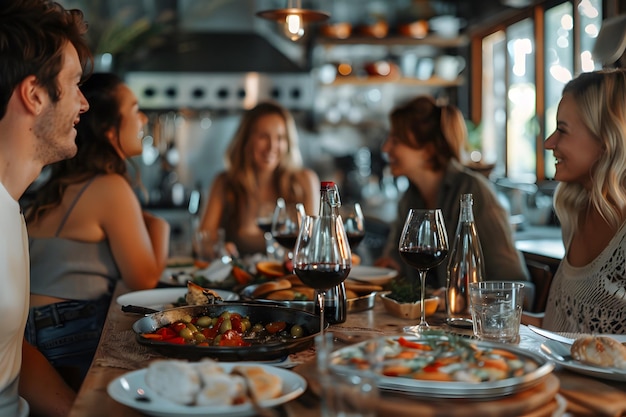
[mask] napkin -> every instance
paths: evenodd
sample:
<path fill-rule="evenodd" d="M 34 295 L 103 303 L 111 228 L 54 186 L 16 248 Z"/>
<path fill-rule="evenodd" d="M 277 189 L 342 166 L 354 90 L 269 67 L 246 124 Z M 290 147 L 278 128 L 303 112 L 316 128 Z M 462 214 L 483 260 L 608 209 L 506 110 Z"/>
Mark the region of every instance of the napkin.
<path fill-rule="evenodd" d="M 562 371 L 558 373 L 561 385 L 559 392 L 568 401 L 568 411 L 577 416 L 600 416 L 619 417 L 626 414 L 626 383 L 612 383 L 610 385 L 600 380 L 576 374 L 566 371 Z M 617 387 L 612 385 L 621 386 L 621 389 Z"/>

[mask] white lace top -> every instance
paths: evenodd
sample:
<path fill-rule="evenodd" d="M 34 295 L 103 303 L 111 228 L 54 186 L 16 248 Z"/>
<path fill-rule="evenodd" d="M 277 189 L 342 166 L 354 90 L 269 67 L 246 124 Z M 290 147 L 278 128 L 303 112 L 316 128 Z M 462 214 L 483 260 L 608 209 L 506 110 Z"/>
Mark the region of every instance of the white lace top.
<path fill-rule="evenodd" d="M 562 332 L 603 333 L 626 334 L 626 223 L 624 223 L 603 251 L 589 264 L 581 267 L 574 267 L 567 261 L 567 254 L 562 260 L 553 280 L 550 290 L 543 325 L 547 329 Z M 570 245 L 572 234 L 564 231 L 563 235 L 566 249 Z"/>

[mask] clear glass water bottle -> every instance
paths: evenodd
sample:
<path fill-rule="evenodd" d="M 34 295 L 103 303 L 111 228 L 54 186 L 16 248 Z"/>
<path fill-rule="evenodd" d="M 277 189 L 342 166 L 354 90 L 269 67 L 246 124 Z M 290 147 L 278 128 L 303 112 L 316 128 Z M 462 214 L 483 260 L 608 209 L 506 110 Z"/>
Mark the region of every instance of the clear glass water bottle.
<path fill-rule="evenodd" d="M 449 256 L 446 295 L 446 305 L 447 321 L 450 326 L 472 327 L 471 315 L 469 309 L 469 283 L 484 281 L 484 260 L 482 250 L 473 215 L 473 194 L 462 194 L 460 201 L 460 214 L 455 236 Z"/>
<path fill-rule="evenodd" d="M 331 324 L 342 323 L 346 321 L 347 311 L 347 299 L 345 286 L 343 282 L 340 284 L 327 290 L 326 289 L 324 313 L 326 322 Z M 319 216 L 339 217 L 339 209 L 341 203 L 337 187 L 335 183 L 331 181 L 321 181 L 321 195 L 319 212 Z M 319 315 L 319 307 L 316 303 L 315 313 Z"/>

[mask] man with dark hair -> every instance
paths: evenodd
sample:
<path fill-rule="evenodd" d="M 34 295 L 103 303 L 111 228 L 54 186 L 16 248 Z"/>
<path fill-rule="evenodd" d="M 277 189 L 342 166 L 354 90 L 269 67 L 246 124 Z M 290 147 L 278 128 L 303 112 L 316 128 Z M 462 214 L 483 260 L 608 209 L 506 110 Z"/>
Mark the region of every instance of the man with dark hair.
<path fill-rule="evenodd" d="M 29 255 L 25 224 L 18 201 L 26 189 L 38 176 L 45 165 L 74 156 L 77 150 L 75 142 L 76 132 L 74 126 L 79 122 L 80 114 L 88 110 L 88 104 L 79 88 L 85 69 L 91 58 L 84 36 L 87 27 L 79 10 L 67 10 L 58 4 L 48 0 L 0 0 L 0 114 L 0 318 L 0 416 L 29 416 L 29 407 L 31 415 L 52 416 L 67 416 L 75 395 L 48 362 L 36 349 L 24 342 L 23 337 L 29 306 Z"/>

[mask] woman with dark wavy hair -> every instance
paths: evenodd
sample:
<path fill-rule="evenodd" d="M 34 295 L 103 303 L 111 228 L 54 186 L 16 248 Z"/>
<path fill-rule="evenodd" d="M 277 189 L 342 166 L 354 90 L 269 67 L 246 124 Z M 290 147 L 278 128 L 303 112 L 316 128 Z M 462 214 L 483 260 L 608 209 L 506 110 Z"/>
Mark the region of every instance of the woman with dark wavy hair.
<path fill-rule="evenodd" d="M 142 211 L 127 172 L 127 158 L 141 154 L 143 127 L 148 118 L 139 110 L 136 97 L 117 75 L 111 74 L 93 74 L 80 88 L 91 105 L 77 126 L 77 151 L 76 157 L 51 165 L 49 178 L 37 192 L 34 201 L 27 211 L 26 220 L 30 238 L 31 282 L 30 312 L 26 330 L 26 339 L 41 351 L 75 389 L 79 386 L 88 369 L 96 349 L 114 286 L 121 279 L 132 291 L 155 287 L 165 267 L 169 241 L 169 226 L 167 222 Z"/>

